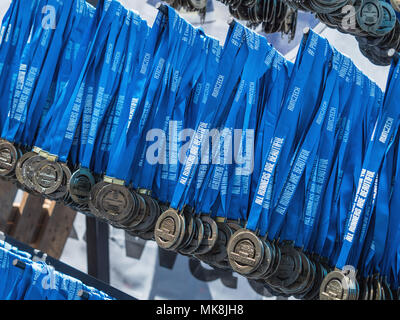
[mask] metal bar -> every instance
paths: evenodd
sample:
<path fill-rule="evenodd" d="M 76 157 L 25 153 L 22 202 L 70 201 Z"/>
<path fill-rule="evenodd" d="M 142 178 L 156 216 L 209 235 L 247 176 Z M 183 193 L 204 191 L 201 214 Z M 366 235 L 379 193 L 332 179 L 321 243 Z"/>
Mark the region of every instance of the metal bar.
<path fill-rule="evenodd" d="M 87 256 L 88 274 L 108 284 L 109 284 L 110 280 L 109 246 L 109 229 L 108 224 L 101 221 L 93 217 L 86 216 L 86 226 Z"/>
<path fill-rule="evenodd" d="M 137 300 L 137 299 L 99 280 L 66 264 L 50 256 L 46 256 L 46 263 L 54 267 L 57 271 L 70 276 L 81 281 L 88 286 L 90 286 L 102 291 L 112 297 L 118 300 Z M 40 253 L 36 252 L 33 248 L 7 235 L 4 240 L 5 241 L 16 247 L 20 250 L 30 253 L 32 256 L 36 255 L 40 255 Z"/>

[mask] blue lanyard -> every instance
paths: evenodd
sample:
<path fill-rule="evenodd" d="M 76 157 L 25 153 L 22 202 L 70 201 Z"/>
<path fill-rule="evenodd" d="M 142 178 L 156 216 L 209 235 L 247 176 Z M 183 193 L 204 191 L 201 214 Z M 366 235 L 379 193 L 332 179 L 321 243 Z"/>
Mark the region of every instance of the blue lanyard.
<path fill-rule="evenodd" d="M 271 190 L 271 186 L 277 163 L 283 147 L 287 143 L 290 145 L 293 141 L 297 122 L 302 106 L 301 99 L 308 98 L 313 99 L 312 94 L 307 96 L 301 94 L 306 86 L 306 80 L 310 76 L 312 66 L 314 71 L 313 77 L 319 80 L 324 77 L 326 59 L 329 59 L 328 55 L 320 57 L 318 55 L 325 50 L 326 43 L 311 31 L 305 44 L 303 40 L 292 75 L 287 93 L 282 105 L 276 128 L 273 129 L 272 139 L 268 143 L 267 152 L 264 156 L 263 161 L 263 168 L 251 206 L 246 228 L 253 231 L 257 230 L 260 219 L 264 214 L 268 214 L 268 208 L 262 215 L 263 206 L 269 208 L 270 204 L 263 201 L 270 202 Z M 274 229 L 271 235 L 275 236 L 275 234 L 278 230 Z M 323 72 L 319 78 L 315 74 L 319 75 L 321 70 Z M 266 228 L 270 229 L 271 225 Z"/>
<path fill-rule="evenodd" d="M 359 152 L 362 158 L 360 146 L 363 140 L 360 136 L 362 125 L 361 121 L 356 121 L 358 115 L 361 114 L 365 105 L 360 99 L 368 97 L 368 95 L 363 94 L 363 78 L 360 72 L 351 63 L 351 67 L 354 71 L 351 73 L 352 97 L 348 102 L 340 119 L 336 136 L 336 145 L 333 154 L 332 154 L 334 161 L 331 171 L 330 181 L 328 183 L 328 188 L 332 190 L 332 194 L 325 193 L 324 203 L 329 204 L 322 210 L 330 210 L 329 224 L 326 238 L 322 237 L 321 242 L 325 241 L 322 255 L 329 258 L 334 252 L 337 237 L 342 231 L 346 216 L 345 209 L 349 202 L 348 198 L 352 196 L 353 182 L 354 171 L 355 157 L 351 156 L 352 152 Z"/>
<path fill-rule="evenodd" d="M 399 134 L 397 134 L 396 139 L 396 143 L 397 147 L 395 153 L 395 173 L 393 179 L 393 185 L 389 205 L 389 219 L 388 226 L 389 226 L 386 239 L 387 244 L 384 248 L 384 255 L 382 267 L 382 274 L 390 278 L 392 269 L 395 269 L 396 257 L 397 253 L 396 252 L 399 246 L 400 232 L 400 227 L 399 221 L 400 215 L 398 214 L 398 210 L 400 202 L 399 194 L 400 190 L 400 179 L 399 181 L 400 173 L 400 157 L 399 138 Z"/>
<path fill-rule="evenodd" d="M 132 170 L 137 146 L 144 124 L 147 120 L 150 104 L 145 97 L 148 93 L 152 98 L 161 80 L 161 75 L 164 69 L 164 64 L 167 58 L 168 46 L 167 36 L 165 31 L 167 18 L 160 12 L 152 28 L 143 51 L 134 80 L 129 88 L 130 95 L 126 102 L 130 105 L 128 120 L 124 125 L 121 137 L 111 146 L 111 150 L 106 172 L 107 176 L 125 181 L 128 184 L 126 180 L 132 176 L 131 172 Z M 127 160 L 122 164 L 120 158 L 124 158 Z"/>
<path fill-rule="evenodd" d="M 18 129 L 24 125 L 24 113 L 26 110 L 26 104 L 23 103 L 27 100 L 26 91 L 31 92 L 32 88 L 25 90 L 25 84 L 33 85 L 40 69 L 44 54 L 49 44 L 50 35 L 51 31 L 36 26 L 39 17 L 35 16 L 35 21 L 29 30 L 28 25 L 30 21 L 28 13 L 21 14 L 23 21 L 16 27 L 21 29 L 22 36 L 17 42 L 16 54 L 12 63 L 12 76 L 10 84 L 10 94 L 8 102 L 8 116 L 5 121 L 2 133 L 2 137 L 13 142 L 16 137 Z M 23 44 L 24 37 L 30 29 L 29 39 Z M 61 9 L 59 5 L 54 2 L 55 8 Z M 66 13 L 67 17 L 69 11 L 67 7 Z M 19 102 L 22 95 L 22 100 L 21 105 Z M 59 28 L 63 31 L 63 25 Z M 35 12 L 36 16 L 39 13 Z"/>
<path fill-rule="evenodd" d="M 177 90 L 181 81 L 182 63 L 186 50 L 190 48 L 185 42 L 185 33 L 188 29 L 193 31 L 185 21 L 179 17 L 173 8 L 169 8 L 168 19 L 168 32 L 166 41 L 168 48 L 168 56 L 162 60 L 164 71 L 158 76 L 154 77 L 150 85 L 151 90 L 147 92 L 145 99 L 145 103 L 142 115 L 140 119 L 137 145 L 135 145 L 136 154 L 131 169 L 131 181 L 134 188 L 140 187 L 140 182 L 141 172 L 145 172 L 149 183 L 143 187 L 147 189 L 151 189 L 150 184 L 152 185 L 157 167 L 156 164 L 152 166 L 149 162 L 145 160 L 146 154 L 146 144 L 144 135 L 152 128 L 162 127 L 165 133 L 165 117 L 170 116 L 172 105 L 168 102 L 170 95 L 170 90 Z M 164 147 L 166 138 L 163 138 L 160 142 L 160 148 Z M 165 150 L 160 150 L 159 157 L 165 157 Z"/>
<path fill-rule="evenodd" d="M 111 105 L 110 101 L 114 93 L 115 83 L 118 83 L 118 72 L 124 56 L 124 44 L 126 40 L 126 36 L 131 22 L 130 14 L 121 6 L 119 6 L 114 17 L 108 37 L 103 59 L 101 64 L 93 67 L 101 69 L 99 80 L 95 89 L 95 95 L 93 107 L 87 139 L 81 160 L 81 165 L 86 168 L 90 168 L 92 157 L 97 160 L 96 163 L 101 159 L 101 155 L 99 149 L 95 150 L 99 134 L 101 138 L 101 130 L 108 127 L 105 123 L 109 117 Z"/>
<path fill-rule="evenodd" d="M 191 99 L 205 65 L 206 59 L 205 45 L 207 44 L 207 38 L 197 29 L 195 44 L 195 49 L 190 52 L 189 63 L 178 92 L 173 95 L 175 105 L 170 118 L 166 120 L 164 128 L 168 133 L 166 143 L 166 164 L 159 168 L 161 198 L 166 199 L 172 199 L 179 172 L 181 168 L 179 161 L 180 157 L 178 153 L 180 149 L 181 145 L 179 138 L 182 132 L 185 118 L 191 107 L 192 99 Z"/>
<path fill-rule="evenodd" d="M 297 205 L 298 217 L 301 221 L 293 222 L 294 226 L 299 225 L 297 235 L 292 234 L 294 233 L 293 227 L 286 237 L 293 237 L 288 240 L 296 240 L 296 246 L 306 248 L 310 240 L 312 234 L 314 223 L 317 218 L 317 208 L 321 194 L 327 167 L 327 161 L 320 158 L 321 146 L 326 135 L 332 134 L 335 128 L 337 115 L 340 109 L 339 100 L 341 84 L 340 72 L 347 59 L 335 50 L 332 61 L 332 68 L 329 72 L 325 86 L 323 96 L 317 113 L 301 145 L 301 149 L 297 153 L 296 159 L 292 167 L 296 172 L 302 166 L 297 164 L 298 158 L 303 152 L 303 160 L 307 163 L 304 168 L 304 186 L 300 186 L 299 192 L 304 192 L 304 196 L 299 199 L 305 199 L 303 206 Z M 287 215 L 293 215 L 292 210 L 295 212 L 297 208 L 291 208 Z M 294 200 L 291 206 L 295 206 Z M 294 173 L 299 175 L 299 172 Z"/>
<path fill-rule="evenodd" d="M 189 94 L 179 90 L 188 91 L 191 89 L 186 88 L 186 82 L 193 76 L 194 70 L 188 62 L 194 51 L 198 54 L 197 50 L 201 49 L 201 44 L 198 40 L 199 33 L 189 24 L 179 17 L 179 23 L 174 21 L 174 15 L 168 15 L 169 22 L 174 24 L 176 31 L 170 33 L 175 35 L 172 39 L 175 43 L 170 50 L 170 57 L 167 62 L 166 73 L 163 80 L 164 84 L 161 89 L 158 101 L 152 101 L 158 104 L 152 108 L 153 114 L 152 119 L 149 123 L 144 133 L 148 132 L 152 128 L 161 129 L 164 135 L 161 141 L 158 141 L 159 159 L 162 167 L 168 167 L 170 163 L 170 143 L 169 139 L 171 119 L 175 110 L 179 105 L 176 104 L 177 96 L 183 95 L 185 97 Z M 148 152 L 150 143 L 145 143 L 142 149 L 142 156 L 135 171 L 140 173 L 134 186 L 148 190 L 152 189 L 155 176 L 160 165 L 160 163 L 154 164 L 144 159 Z M 165 185 L 160 189 L 167 192 L 168 183 L 168 179 L 164 179 Z M 198 64 L 195 57 L 191 62 L 195 65 Z M 142 140 L 148 140 L 143 135 Z"/>
<path fill-rule="evenodd" d="M 324 86 L 322 99 L 319 103 L 318 110 L 301 143 L 296 148 L 293 161 L 282 192 L 273 213 L 277 217 L 276 212 L 284 217 L 288 209 L 286 224 L 280 239 L 295 241 L 297 239 L 296 245 L 300 247 L 304 247 L 304 241 L 302 237 L 307 236 L 306 232 L 311 230 L 298 228 L 303 209 L 302 199 L 304 199 L 305 187 L 305 181 L 308 181 L 314 162 L 317 153 L 318 145 L 327 116 L 327 113 L 337 109 L 337 101 L 334 97 L 338 88 L 338 70 L 342 62 L 342 57 L 338 52 L 334 52 L 332 60 L 332 68 L 330 69 Z M 290 197 L 294 197 L 293 202 Z"/>
<path fill-rule="evenodd" d="M 294 65 L 287 61 L 277 52 L 275 53 L 271 52 L 271 54 L 266 57 L 265 63 L 271 63 L 268 61 L 273 60 L 272 81 L 266 82 L 264 90 L 268 90 L 264 94 L 266 102 L 265 103 L 266 108 L 263 111 L 263 120 L 261 121 L 260 128 L 258 131 L 258 136 L 256 142 L 258 146 L 254 149 L 261 151 L 255 153 L 255 163 L 250 190 L 250 199 L 254 199 L 257 189 L 259 178 L 261 176 L 265 159 L 265 154 L 267 154 L 269 145 L 273 136 L 273 133 L 281 111 L 281 107 L 293 69 Z M 259 226 L 261 236 L 265 236 L 268 226 L 268 214 L 262 214 L 261 220 Z M 247 219 L 248 206 L 242 206 L 240 213 L 242 218 Z M 272 189 L 272 182 L 266 192 L 271 195 Z M 270 209 L 264 203 L 263 205 L 263 209 Z"/>
<path fill-rule="evenodd" d="M 64 89 L 46 116 L 43 127 L 39 130 L 36 146 L 47 151 L 58 158 L 63 162 L 67 160 L 70 150 L 82 112 L 82 102 L 84 90 L 84 80 L 88 68 L 103 47 L 109 29 L 116 12 L 121 5 L 113 1 L 110 5 L 107 11 L 103 16 L 99 27 L 96 32 L 95 39 L 91 44 L 88 51 L 83 46 L 79 49 L 78 60 L 82 64 L 82 68 L 74 68 L 68 84 Z M 87 42 L 92 30 L 88 30 L 82 38 L 82 42 Z M 44 139 L 50 135 L 54 139 Z"/>
<path fill-rule="evenodd" d="M 17 81 L 22 53 L 29 49 L 30 45 L 29 40 L 31 31 L 37 26 L 40 12 L 39 7 L 39 1 L 13 1 L 12 4 L 3 21 L 1 36 L 0 67 L 0 74 L 3 85 L 0 92 L 0 100 L 2 104 L 7 106 L 0 114 L 2 127 L 8 116 L 8 110 L 11 106 L 15 88 Z"/>
<path fill-rule="evenodd" d="M 196 125 L 196 130 L 189 149 L 188 155 L 185 160 L 185 165 L 182 167 L 170 207 L 182 209 L 185 202 L 185 194 L 190 190 L 189 179 L 199 166 L 195 162 L 199 155 L 200 149 L 204 144 L 205 139 L 209 139 L 207 133 L 213 123 L 221 112 L 219 107 L 225 91 L 225 86 L 229 87 L 235 84 L 240 73 L 241 64 L 240 60 L 246 52 L 244 52 L 242 44 L 242 39 L 244 28 L 240 25 L 236 23 L 230 30 L 218 68 L 217 76 L 211 90 L 211 95 L 208 96 L 207 103 L 201 104 L 200 111 Z M 196 183 L 200 187 L 205 181 L 201 179 L 197 179 Z M 239 62 L 236 64 L 233 63 L 237 53 Z"/>
<path fill-rule="evenodd" d="M 349 214 L 349 222 L 346 227 L 342 244 L 336 266 L 340 269 L 346 264 L 353 244 L 353 240 L 359 226 L 359 222 L 363 215 L 367 199 L 372 190 L 376 174 L 383 160 L 383 157 L 391 140 L 397 131 L 398 127 L 399 114 L 396 108 L 396 99 L 399 100 L 396 95 L 398 83 L 397 79 L 399 72 L 400 64 L 396 60 L 396 65 L 390 75 L 391 76 L 388 82 L 388 88 L 382 112 L 378 120 L 371 140 L 368 146 L 362 169 L 350 213 Z"/>
<path fill-rule="evenodd" d="M 61 33 L 63 20 L 58 22 L 58 26 L 51 42 L 46 59 L 40 73 L 35 90 L 33 93 L 29 108 L 26 116 L 27 122 L 23 134 L 22 143 L 26 145 L 32 146 L 37 131 L 44 114 L 47 114 L 50 103 L 48 97 L 52 102 L 58 94 L 51 88 L 57 78 L 57 86 L 64 86 L 72 69 L 76 60 L 76 53 L 79 49 L 81 44 L 85 47 L 86 43 L 79 43 L 80 37 L 84 29 L 92 27 L 94 13 L 94 9 L 83 0 L 75 1 L 75 9 L 69 18 L 74 21 L 69 27 L 66 19 L 65 21 L 69 30 Z M 64 40 L 67 37 L 67 44 L 63 46 Z M 51 81 L 47 80 L 50 78 L 54 79 Z M 56 58 L 61 56 L 61 60 Z M 60 88 L 55 89 L 58 92 Z"/>

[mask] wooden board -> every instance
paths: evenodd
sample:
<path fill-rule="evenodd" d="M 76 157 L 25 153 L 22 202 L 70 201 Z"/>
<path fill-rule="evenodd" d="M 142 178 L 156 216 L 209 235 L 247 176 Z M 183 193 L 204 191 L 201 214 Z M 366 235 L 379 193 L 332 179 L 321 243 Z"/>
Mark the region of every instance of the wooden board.
<path fill-rule="evenodd" d="M 7 233 L 9 227 L 9 223 L 13 220 L 13 216 L 15 213 L 15 209 L 13 213 L 13 205 L 16 195 L 18 191 L 17 187 L 11 183 L 6 181 L 0 180 L 0 231 Z"/>
<path fill-rule="evenodd" d="M 40 232 L 40 228 L 46 223 L 46 219 L 48 219 L 48 215 L 47 210 L 43 210 L 43 205 L 44 199 L 38 196 L 34 196 L 24 192 L 22 200 L 19 206 L 19 212 L 20 216 L 16 227 L 13 235 L 15 239 L 30 245 L 33 245 L 36 241 Z"/>
<path fill-rule="evenodd" d="M 47 254 L 57 259 L 61 257 L 65 244 L 71 232 L 76 215 L 75 211 L 63 205 L 52 202 L 49 208 L 47 209 L 50 216 L 46 224 L 41 230 L 39 237 L 37 241 L 34 245 L 34 247 Z"/>

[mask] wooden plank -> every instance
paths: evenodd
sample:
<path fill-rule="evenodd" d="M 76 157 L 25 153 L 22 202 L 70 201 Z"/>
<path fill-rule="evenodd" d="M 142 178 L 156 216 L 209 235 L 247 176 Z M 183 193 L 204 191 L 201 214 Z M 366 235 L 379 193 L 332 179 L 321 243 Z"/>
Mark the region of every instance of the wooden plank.
<path fill-rule="evenodd" d="M 46 225 L 42 229 L 38 240 L 34 247 L 40 250 L 57 259 L 61 257 L 65 244 L 70 234 L 73 227 L 73 223 L 75 219 L 76 213 L 75 211 L 63 205 L 52 202 L 48 209 L 49 211 L 50 217 L 48 220 Z"/>
<path fill-rule="evenodd" d="M 20 216 L 18 220 L 18 223 L 15 229 L 14 235 L 15 239 L 25 243 L 31 245 L 36 242 L 41 226 L 43 226 L 48 218 L 47 210 L 43 210 L 43 205 L 44 199 L 38 196 L 34 196 L 25 192 L 19 207 Z"/>
<path fill-rule="evenodd" d="M 13 205 L 16 195 L 18 191 L 17 187 L 12 183 L 7 181 L 0 180 L 0 231 L 7 232 L 8 225 L 13 216 L 13 210 L 12 212 Z"/>

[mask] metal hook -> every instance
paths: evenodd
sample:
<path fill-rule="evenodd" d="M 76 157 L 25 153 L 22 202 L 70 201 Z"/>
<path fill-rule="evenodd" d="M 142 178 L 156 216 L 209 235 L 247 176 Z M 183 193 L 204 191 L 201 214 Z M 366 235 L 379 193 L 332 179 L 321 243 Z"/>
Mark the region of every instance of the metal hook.
<path fill-rule="evenodd" d="M 23 270 L 25 270 L 26 267 L 26 263 L 18 259 L 14 259 L 12 263 L 13 265 L 14 266 L 15 266 Z"/>

